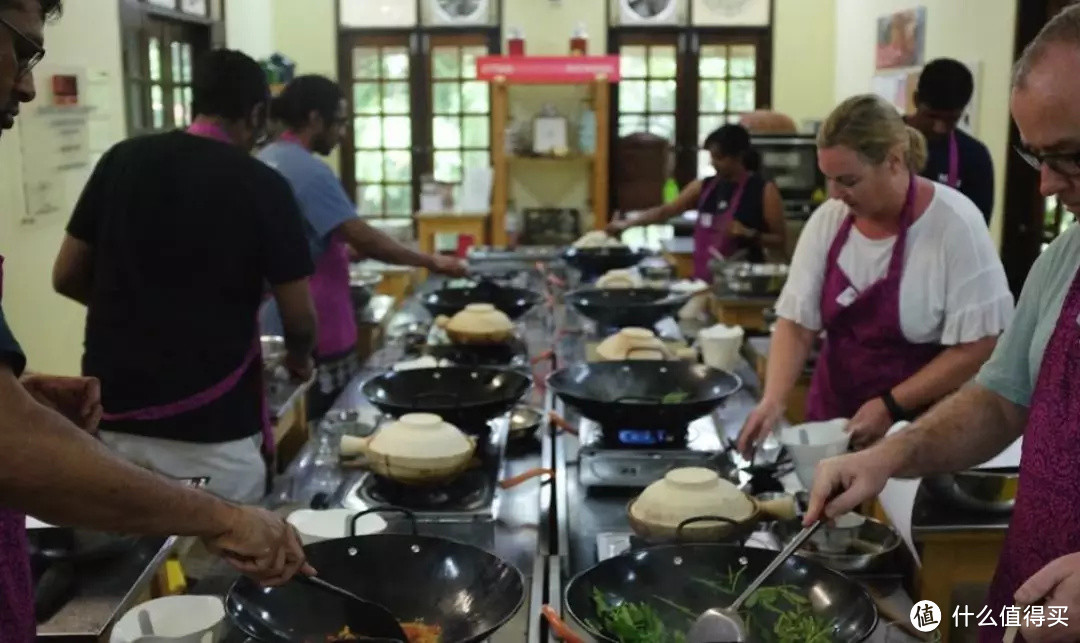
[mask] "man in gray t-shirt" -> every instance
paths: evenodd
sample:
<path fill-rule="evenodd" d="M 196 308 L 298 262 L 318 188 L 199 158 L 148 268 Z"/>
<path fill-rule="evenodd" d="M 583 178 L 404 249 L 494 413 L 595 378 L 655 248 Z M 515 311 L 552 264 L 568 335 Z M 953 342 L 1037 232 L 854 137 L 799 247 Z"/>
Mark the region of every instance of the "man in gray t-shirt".
<path fill-rule="evenodd" d="M 1006 608 L 1040 605 L 1051 615 L 1056 608 L 1071 616 L 1080 610 L 1080 276 L 1080 230 L 1072 229 L 1053 243 L 1036 263 L 1024 287 L 1014 320 L 971 385 L 949 398 L 907 428 L 867 450 L 823 461 L 816 471 L 806 522 L 838 515 L 879 494 L 891 477 L 917 477 L 966 469 L 984 463 L 1023 436 L 1019 489 L 1008 531 L 986 605 L 1003 620 L 997 627 L 980 628 L 980 641 L 1002 640 Z M 1042 195 L 1057 197 L 1071 213 L 1080 214 L 1080 82 L 1080 5 L 1071 5 L 1048 23 L 1017 62 L 1010 107 L 1024 145 L 1017 153 L 1040 172 Z M 1038 627 L 1034 619 L 1017 622 L 1025 641 L 1080 640 L 1080 621 L 1073 615 L 1063 627 Z"/>

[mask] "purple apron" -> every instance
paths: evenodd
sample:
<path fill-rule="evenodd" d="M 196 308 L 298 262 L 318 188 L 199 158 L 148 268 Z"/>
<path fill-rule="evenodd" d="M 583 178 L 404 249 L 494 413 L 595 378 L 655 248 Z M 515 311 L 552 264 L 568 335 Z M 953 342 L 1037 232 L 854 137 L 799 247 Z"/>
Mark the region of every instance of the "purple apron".
<path fill-rule="evenodd" d="M 257 321 L 251 347 L 237 368 L 220 381 L 210 387 L 181 400 L 155 406 L 118 413 L 104 412 L 102 418 L 107 421 L 151 421 L 174 417 L 203 407 L 219 399 L 234 389 L 251 366 L 263 359 Z M 261 433 L 263 440 L 263 452 L 268 459 L 273 456 L 275 449 L 274 435 L 267 402 L 264 393 L 261 403 Z M 231 140 L 223 129 L 215 125 L 199 123 L 189 126 L 187 133 L 208 138 L 231 144 Z M 259 368 L 260 388 L 264 388 L 261 383 L 262 368 Z"/>
<path fill-rule="evenodd" d="M 29 562 L 28 544 L 25 528 L 25 515 L 0 507 L 0 643 L 27 643 L 34 640 L 36 633 L 33 599 L 33 584 Z M 3 269 L 3 257 L 0 257 L 0 297 L 2 297 Z"/>
<path fill-rule="evenodd" d="M 806 414 L 810 422 L 852 417 L 864 403 L 882 395 L 920 370 L 944 349 L 939 344 L 913 344 L 904 337 L 900 322 L 900 287 L 905 254 L 907 233 L 914 219 L 915 177 L 911 176 L 905 204 L 900 219 L 900 226 L 885 277 L 858 293 L 837 263 L 855 221 L 852 214 L 846 218 L 829 250 L 821 296 L 821 313 L 826 336 L 812 379 Z"/>
<path fill-rule="evenodd" d="M 1080 551 L 1080 487 L 1077 483 L 1076 472 L 1080 467 L 1080 399 L 1076 392 L 1080 383 L 1080 272 L 1070 286 L 1054 331 L 1045 350 L 1025 429 L 1016 502 L 987 603 L 997 627 L 979 627 L 980 642 L 1002 639 L 1002 607 L 1014 605 L 1013 595 L 1020 586 L 1047 564 L 1062 556 Z M 1063 616 L 1072 624 L 1077 615 L 1067 612 Z"/>
<path fill-rule="evenodd" d="M 947 180 L 946 184 L 955 189 L 959 189 L 959 156 L 957 138 L 955 130 L 950 132 L 949 143 L 949 157 L 948 162 L 949 166 Z"/>
<path fill-rule="evenodd" d="M 725 257 L 731 256 L 738 250 L 737 239 L 728 233 L 728 226 L 734 219 L 742 200 L 746 185 L 751 175 L 747 174 L 738 184 L 732 199 L 726 209 L 717 216 L 716 213 L 703 211 L 704 205 L 722 180 L 718 176 L 709 186 L 703 190 L 698 203 L 698 215 L 694 232 L 694 278 L 712 282 L 712 274 L 708 265 L 712 256 L 710 249 L 714 248 Z"/>
<path fill-rule="evenodd" d="M 349 262 L 347 245 L 336 232 L 329 236 L 328 247 L 316 261 L 314 274 L 309 282 L 318 319 L 318 357 L 331 358 L 352 350 L 357 341 L 358 331 L 350 293 L 349 278 Z M 291 132 L 285 132 L 280 137 L 281 141 L 301 145 L 301 141 Z"/>

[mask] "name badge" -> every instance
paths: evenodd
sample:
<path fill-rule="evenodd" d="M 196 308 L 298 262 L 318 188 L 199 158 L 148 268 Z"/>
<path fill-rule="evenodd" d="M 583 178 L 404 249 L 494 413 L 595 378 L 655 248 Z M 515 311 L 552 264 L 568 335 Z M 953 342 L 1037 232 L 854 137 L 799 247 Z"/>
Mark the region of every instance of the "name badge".
<path fill-rule="evenodd" d="M 857 297 L 858 293 L 854 288 L 849 286 L 837 297 L 836 301 L 840 306 L 846 307 L 852 304 Z"/>
<path fill-rule="evenodd" d="M 707 228 L 712 228 L 712 214 L 702 214 L 701 219 L 702 225 Z"/>
<path fill-rule="evenodd" d="M 729 203 L 726 201 L 721 201 L 718 205 L 718 210 L 722 211 L 726 211 L 729 207 Z"/>

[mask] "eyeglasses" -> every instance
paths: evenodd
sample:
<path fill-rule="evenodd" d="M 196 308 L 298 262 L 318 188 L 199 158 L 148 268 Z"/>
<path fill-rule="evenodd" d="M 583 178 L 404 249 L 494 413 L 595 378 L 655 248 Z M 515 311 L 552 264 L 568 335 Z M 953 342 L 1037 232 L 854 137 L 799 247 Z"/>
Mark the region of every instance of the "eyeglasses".
<path fill-rule="evenodd" d="M 15 37 L 14 47 L 17 65 L 17 76 L 21 77 L 31 71 L 44 57 L 46 52 L 44 48 L 1 16 L 0 21 Z"/>
<path fill-rule="evenodd" d="M 1039 154 L 1015 145 L 1015 150 L 1020 157 L 1035 170 L 1040 171 L 1044 164 L 1050 169 L 1061 176 L 1072 177 L 1080 177 L 1080 151 L 1057 153 Z"/>

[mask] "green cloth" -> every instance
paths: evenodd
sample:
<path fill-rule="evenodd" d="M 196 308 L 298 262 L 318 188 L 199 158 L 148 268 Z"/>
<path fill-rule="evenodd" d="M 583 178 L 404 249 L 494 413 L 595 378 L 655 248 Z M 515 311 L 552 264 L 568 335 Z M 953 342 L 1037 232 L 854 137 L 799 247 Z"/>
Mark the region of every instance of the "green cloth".
<path fill-rule="evenodd" d="M 1024 285 L 1012 323 L 1000 339 L 990 360 L 985 364 L 976 378 L 976 382 L 1018 405 L 1028 406 L 1038 378 L 1044 352 L 1057 324 L 1065 298 L 1080 265 L 1080 226 L 1074 226 L 1051 244 L 1036 261 Z"/>

